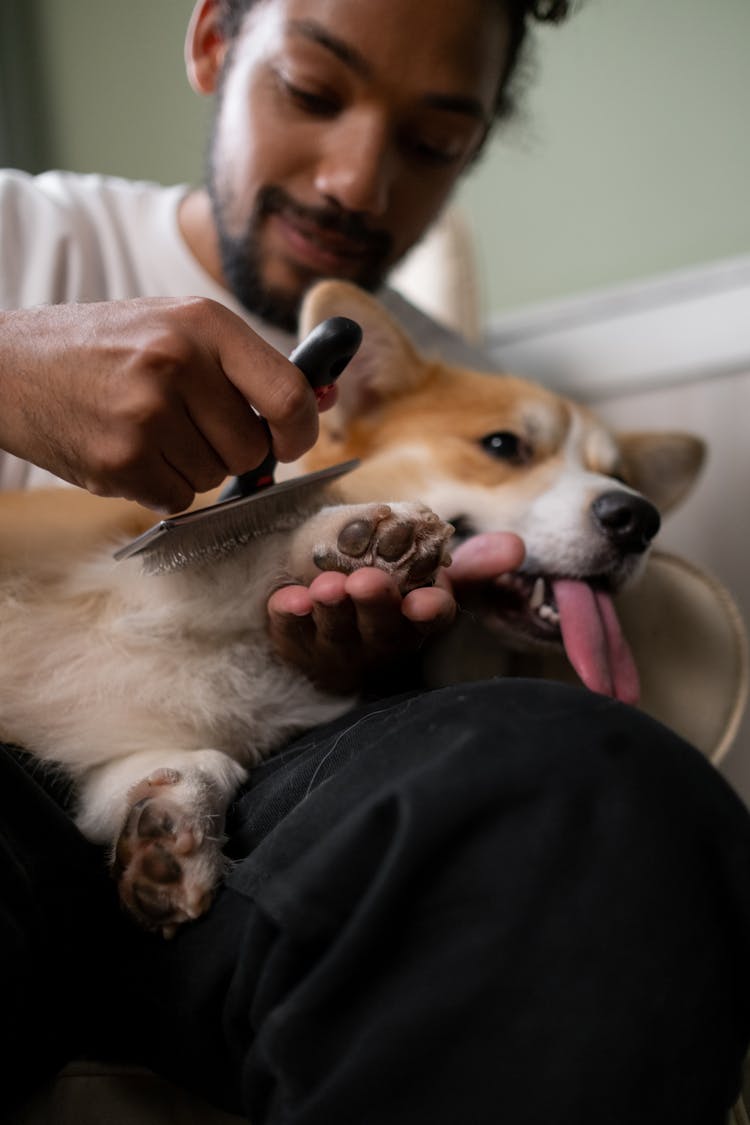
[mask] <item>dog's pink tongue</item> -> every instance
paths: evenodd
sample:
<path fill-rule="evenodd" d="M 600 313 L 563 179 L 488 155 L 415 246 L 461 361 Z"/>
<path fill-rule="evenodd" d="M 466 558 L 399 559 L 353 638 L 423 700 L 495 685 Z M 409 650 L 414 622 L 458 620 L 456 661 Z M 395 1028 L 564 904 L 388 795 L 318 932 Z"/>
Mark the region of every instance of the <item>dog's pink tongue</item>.
<path fill-rule="evenodd" d="M 594 691 L 612 696 L 626 703 L 635 704 L 639 697 L 639 683 L 637 671 L 631 650 L 622 632 L 611 597 L 602 591 L 595 591 L 585 582 L 568 579 L 560 579 L 553 582 L 553 590 L 560 617 L 560 626 L 563 642 L 568 659 L 586 687 Z"/>

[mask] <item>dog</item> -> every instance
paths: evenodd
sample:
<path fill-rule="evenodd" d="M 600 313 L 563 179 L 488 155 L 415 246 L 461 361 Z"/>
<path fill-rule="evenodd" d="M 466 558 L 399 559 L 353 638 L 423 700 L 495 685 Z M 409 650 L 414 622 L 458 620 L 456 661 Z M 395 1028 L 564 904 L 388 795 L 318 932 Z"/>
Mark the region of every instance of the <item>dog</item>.
<path fill-rule="evenodd" d="M 471 602 L 464 601 L 460 624 L 469 634 L 457 645 L 455 628 L 440 649 L 440 682 L 462 679 L 468 649 L 477 669 L 476 648 L 489 649 L 483 672 L 503 671 L 503 655 L 563 645 L 569 662 L 587 687 L 635 704 L 639 695 L 637 671 L 618 621 L 612 598 L 641 575 L 662 516 L 684 500 L 702 469 L 706 450 L 701 438 L 681 432 L 611 433 L 590 410 L 527 380 L 464 370 L 418 355 L 406 335 L 370 296 L 340 282 L 324 282 L 310 293 L 302 311 L 301 330 L 305 332 L 338 309 L 362 323 L 367 345 L 340 386 L 337 407 L 321 416 L 321 438 L 294 471 L 310 471 L 351 458 L 361 459 L 361 467 L 345 478 L 339 492 L 351 504 L 387 494 L 422 501 L 454 526 L 453 544 L 476 533 L 514 530 L 525 542 L 526 558 L 519 570 L 477 590 Z"/>
<path fill-rule="evenodd" d="M 290 472 L 310 471 L 356 457 L 361 465 L 337 482 L 328 501 L 291 530 L 276 531 L 218 558 L 157 574 L 145 575 L 137 558 L 115 564 L 111 550 L 152 523 L 154 516 L 126 501 L 105 501 L 71 489 L 0 495 L 0 738 L 62 768 L 75 780 L 78 826 L 90 840 L 108 845 L 122 903 L 141 925 L 166 937 L 207 909 L 225 867 L 221 838 L 227 805 L 253 766 L 297 733 L 345 713 L 355 699 L 323 690 L 276 655 L 267 633 L 266 604 L 271 591 L 287 583 L 307 583 L 322 569 L 352 570 L 372 564 L 392 574 L 403 592 L 431 581 L 448 560 L 452 543 L 481 532 L 511 529 L 526 542 L 525 560 L 517 572 L 486 584 L 463 614 L 496 639 L 498 652 L 561 643 L 587 686 L 633 703 L 638 690 L 635 670 L 611 598 L 642 571 L 661 516 L 690 489 L 704 455 L 701 441 L 685 433 L 613 435 L 587 410 L 523 379 L 464 370 L 418 355 L 406 335 L 374 298 L 348 283 L 330 281 L 315 285 L 302 305 L 301 336 L 329 315 L 346 315 L 363 325 L 364 344 L 339 383 L 337 406 L 322 415 L 319 442 Z"/>

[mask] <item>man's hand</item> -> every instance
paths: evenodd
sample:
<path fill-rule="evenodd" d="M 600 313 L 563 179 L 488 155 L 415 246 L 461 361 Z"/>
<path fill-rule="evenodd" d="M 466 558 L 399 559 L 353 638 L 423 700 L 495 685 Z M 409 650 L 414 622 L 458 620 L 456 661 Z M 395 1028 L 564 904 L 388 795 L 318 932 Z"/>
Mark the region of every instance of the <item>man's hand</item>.
<path fill-rule="evenodd" d="M 96 494 L 130 498 L 153 508 L 174 512 L 188 507 L 195 495 L 259 464 L 268 451 L 268 439 L 256 411 L 268 420 L 278 460 L 293 461 L 313 444 L 317 435 L 317 408 L 314 395 L 300 371 L 221 304 L 201 298 L 151 299 L 41 307 L 0 314 L 0 447 Z"/>
<path fill-rule="evenodd" d="M 519 566 L 525 553 L 522 541 L 512 533 L 500 532 L 475 536 L 455 549 L 450 568 L 441 568 L 435 586 L 415 589 L 402 598 L 389 576 L 377 569 L 363 568 L 348 576 L 328 571 L 315 578 L 309 587 L 288 586 L 275 591 L 268 603 L 270 636 L 279 655 L 327 690 L 344 693 L 357 690 L 370 672 L 387 667 L 388 661 L 417 650 L 427 637 L 446 628 L 453 620 L 462 589 L 488 581 Z"/>

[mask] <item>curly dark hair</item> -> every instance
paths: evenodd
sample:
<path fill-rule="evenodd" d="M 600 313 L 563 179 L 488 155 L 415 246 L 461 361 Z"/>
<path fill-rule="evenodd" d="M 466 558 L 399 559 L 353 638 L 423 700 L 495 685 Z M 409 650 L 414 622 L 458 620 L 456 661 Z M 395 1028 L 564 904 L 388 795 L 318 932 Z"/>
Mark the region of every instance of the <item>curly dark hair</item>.
<path fill-rule="evenodd" d="M 571 6 L 570 0 L 499 0 L 506 10 L 509 21 L 509 41 L 505 69 L 500 78 L 495 108 L 496 119 L 504 119 L 511 115 L 515 108 L 515 100 L 514 78 L 518 72 L 529 27 L 533 20 L 539 23 L 560 23 L 569 13 Z"/>
<path fill-rule="evenodd" d="M 499 79 L 495 113 L 497 119 L 505 119 L 514 112 L 516 102 L 513 80 L 518 71 L 529 28 L 534 21 L 541 23 L 559 23 L 569 14 L 572 0 L 498 0 L 509 18 L 509 41 L 504 70 Z M 245 15 L 257 0 L 220 0 L 222 34 L 230 41 L 236 37 Z"/>

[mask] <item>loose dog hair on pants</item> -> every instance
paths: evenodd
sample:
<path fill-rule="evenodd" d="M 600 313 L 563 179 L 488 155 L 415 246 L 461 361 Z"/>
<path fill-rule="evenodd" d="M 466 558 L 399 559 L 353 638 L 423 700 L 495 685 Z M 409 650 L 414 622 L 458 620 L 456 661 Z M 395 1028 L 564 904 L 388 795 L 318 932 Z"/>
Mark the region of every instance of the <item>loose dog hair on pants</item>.
<path fill-rule="evenodd" d="M 750 814 L 711 765 L 676 736 L 637 711 L 586 691 L 538 681 L 497 680 L 375 703 L 298 740 L 257 769 L 230 814 L 230 871 L 210 913 L 166 942 L 138 931 L 120 912 L 99 851 L 84 841 L 58 806 L 10 751 L 3 753 L 1 850 L 4 1023 L 15 1031 L 5 1053 L 6 1087 L 20 1097 L 76 1053 L 128 1055 L 260 1125 L 499 1125 L 603 1125 L 722 1125 L 738 1091 L 741 1062 L 750 1037 Z"/>

